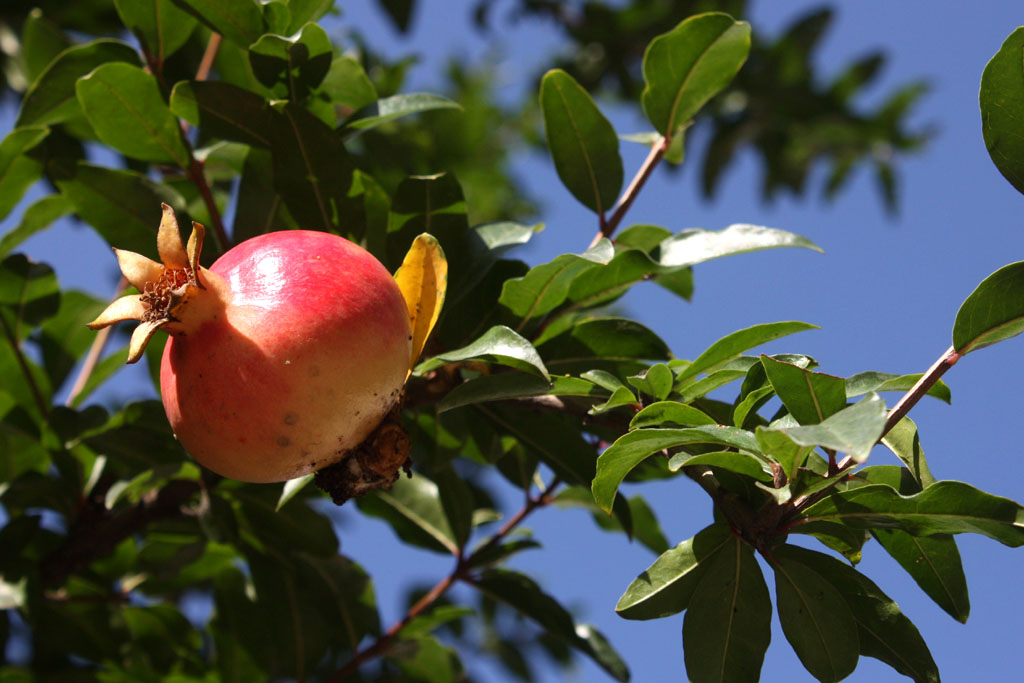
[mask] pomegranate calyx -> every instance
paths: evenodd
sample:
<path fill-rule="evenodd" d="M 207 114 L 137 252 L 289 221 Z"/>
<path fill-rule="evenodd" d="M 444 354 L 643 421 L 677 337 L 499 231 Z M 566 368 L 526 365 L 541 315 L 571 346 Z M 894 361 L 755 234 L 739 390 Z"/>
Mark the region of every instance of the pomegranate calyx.
<path fill-rule="evenodd" d="M 132 333 L 127 363 L 132 364 L 138 361 L 156 330 L 168 324 L 181 322 L 181 314 L 195 292 L 206 288 L 202 278 L 210 276 L 199 264 L 205 232 L 204 226 L 194 222 L 187 249 L 182 243 L 177 220 L 170 206 L 162 204 L 162 215 L 157 238 L 158 252 L 162 263 L 158 263 L 140 254 L 124 250 L 114 249 L 122 275 L 141 293 L 118 298 L 87 326 L 95 330 L 126 320 L 138 320 L 142 323 Z"/>

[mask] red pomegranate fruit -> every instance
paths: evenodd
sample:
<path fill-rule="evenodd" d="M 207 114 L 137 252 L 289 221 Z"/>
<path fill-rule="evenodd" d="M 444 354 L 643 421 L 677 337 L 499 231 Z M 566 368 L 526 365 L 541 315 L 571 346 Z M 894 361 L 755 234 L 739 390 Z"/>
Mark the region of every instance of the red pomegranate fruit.
<path fill-rule="evenodd" d="M 372 254 L 342 237 L 322 232 L 295 230 L 265 234 L 242 242 L 225 253 L 207 270 L 198 264 L 205 229 L 195 222 L 188 247 L 184 248 L 173 211 L 165 204 L 158 234 L 158 249 L 162 265 L 133 252 L 115 250 L 123 274 L 142 294 L 118 298 L 89 326 L 96 329 L 127 319 L 141 319 L 129 346 L 129 363 L 137 361 L 157 328 L 171 334 L 162 357 L 160 378 L 163 405 L 173 430 L 185 449 L 198 461 L 220 475 L 247 482 L 273 482 L 295 478 L 345 459 L 350 496 L 362 493 L 360 483 L 389 486 L 406 457 L 395 463 L 368 463 L 366 457 L 350 457 L 371 436 L 398 401 L 411 364 L 409 311 L 395 280 Z"/>

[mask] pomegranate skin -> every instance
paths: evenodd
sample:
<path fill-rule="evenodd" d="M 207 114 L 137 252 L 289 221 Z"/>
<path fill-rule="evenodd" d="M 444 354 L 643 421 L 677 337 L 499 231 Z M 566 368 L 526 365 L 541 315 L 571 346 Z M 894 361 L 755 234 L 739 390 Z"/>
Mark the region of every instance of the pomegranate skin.
<path fill-rule="evenodd" d="M 369 252 L 343 238 L 322 232 L 295 230 L 265 234 L 240 243 L 219 258 L 209 269 L 225 286 L 210 287 L 209 295 L 224 298 L 223 305 L 191 330 L 172 333 L 165 348 L 161 366 L 162 401 L 168 418 L 181 444 L 196 460 L 220 475 L 247 482 L 276 482 L 301 476 L 336 462 L 366 438 L 398 401 L 410 363 L 410 332 L 407 306 L 392 276 Z"/>

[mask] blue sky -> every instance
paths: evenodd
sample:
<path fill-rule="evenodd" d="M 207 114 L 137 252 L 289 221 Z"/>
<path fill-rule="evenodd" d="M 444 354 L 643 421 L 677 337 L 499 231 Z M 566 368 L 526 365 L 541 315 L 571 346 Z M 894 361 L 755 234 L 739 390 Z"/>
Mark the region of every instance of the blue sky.
<path fill-rule="evenodd" d="M 926 3 L 836 2 L 836 18 L 816 59 L 826 78 L 852 59 L 878 48 L 888 53 L 888 67 L 866 99 L 873 102 L 894 87 L 924 76 L 933 87 L 915 111 L 914 124 L 937 126 L 938 133 L 925 152 L 900 163 L 900 216 L 886 216 L 870 173 L 860 172 L 833 204 L 813 196 L 760 203 L 758 159 L 746 154 L 730 169 L 713 204 L 700 198 L 693 166 L 678 174 L 656 173 L 623 224 L 654 223 L 676 231 L 693 226 L 719 230 L 733 223 L 754 223 L 798 232 L 817 242 L 827 253 L 783 249 L 697 265 L 694 302 L 684 303 L 652 285 L 637 287 L 624 301 L 629 313 L 660 333 L 678 357 L 693 358 L 717 338 L 754 323 L 801 319 L 823 328 L 781 340 L 763 351 L 810 353 L 828 373 L 846 376 L 861 371 L 922 372 L 949 346 L 952 323 L 959 304 L 987 274 L 1024 256 L 1024 200 L 993 167 L 982 140 L 977 98 L 981 70 L 1009 33 L 1024 21 L 1017 1 L 966 3 L 949 0 Z M 545 549 L 524 554 L 512 565 L 533 575 L 546 589 L 604 632 L 630 665 L 635 682 L 682 679 L 681 616 L 649 622 L 626 622 L 611 611 L 622 590 L 655 558 L 647 549 L 596 529 L 588 515 L 574 510 L 545 510 L 527 522 Z M 964 626 L 936 607 L 876 544 L 867 545 L 860 568 L 897 601 L 922 632 L 946 680 L 1011 680 L 1019 675 L 1019 634 L 1024 626 L 1024 555 L 986 539 L 961 535 L 960 547 L 971 592 L 972 614 Z M 953 406 L 927 399 L 913 411 L 932 470 L 938 478 L 963 480 L 986 491 L 1024 501 L 1024 467 L 1016 431 L 1020 413 L 1013 383 L 1021 380 L 1024 340 L 1018 339 L 967 356 L 944 377 L 953 390 Z M 503 86 L 519 93 L 554 45 L 552 34 L 542 25 L 523 24 L 483 43 L 468 26 L 467 0 L 440 4 L 420 2 L 412 27 L 412 49 L 425 56 L 411 76 L 418 89 L 428 89 L 447 54 L 478 58 L 498 45 Z M 405 548 L 387 527 L 347 506 L 338 513 L 343 551 L 373 573 L 385 624 L 399 617 L 398 603 L 409 580 L 432 584 L 451 568 L 447 558 Z M 543 200 L 546 228 L 520 256 L 533 263 L 585 248 L 596 228 L 594 217 L 562 189 L 547 158 L 531 155 L 516 159 L 516 172 L 530 192 Z M 113 258 L 90 232 L 60 225 L 26 243 L 26 252 L 55 266 L 63 286 L 84 287 L 105 298 L 113 291 Z M 625 488 L 648 498 L 673 546 L 710 522 L 710 502 L 692 482 L 681 480 Z M 351 1 L 339 23 L 359 26 L 377 49 L 408 48 L 369 0 Z M 762 681 L 810 681 L 776 624 L 762 677 Z M 754 29 L 771 36 L 818 2 L 753 0 Z M 866 657 L 848 681 L 896 680 L 892 670 Z M 607 109 L 620 134 L 646 129 L 637 109 Z M 140 385 L 130 370 L 115 380 L 112 396 L 126 397 Z M 623 143 L 627 177 L 640 165 L 645 150 Z M 583 661 L 572 680 L 608 680 L 595 666 Z M 499 680 L 488 664 L 469 659 L 468 666 L 484 680 Z M 12 126 L 12 111 L 0 111 L 0 131 Z M 887 453 L 876 450 L 871 463 L 894 463 Z M 0 226 L 1 233 L 16 225 L 19 210 Z M 819 188 L 825 171 L 819 168 L 810 186 Z M 563 680 L 552 671 L 546 680 Z"/>

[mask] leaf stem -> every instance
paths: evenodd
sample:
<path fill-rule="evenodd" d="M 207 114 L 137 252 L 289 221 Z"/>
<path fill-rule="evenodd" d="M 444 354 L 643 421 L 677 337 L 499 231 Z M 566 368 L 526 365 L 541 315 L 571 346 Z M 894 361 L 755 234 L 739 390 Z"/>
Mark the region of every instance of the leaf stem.
<path fill-rule="evenodd" d="M 100 330 L 95 336 L 84 361 L 64 403 L 65 407 L 71 407 L 77 397 L 85 387 L 91 375 L 99 361 L 114 326 L 109 326 Z M 119 282 L 115 293 L 111 301 L 119 299 L 130 284 L 122 275 Z"/>
<path fill-rule="evenodd" d="M 496 532 L 483 544 L 468 556 L 458 554 L 455 566 L 449 574 L 443 578 L 412 606 L 401 619 L 396 622 L 374 642 L 366 648 L 356 653 L 350 661 L 327 679 L 328 683 L 339 683 L 355 673 L 362 664 L 384 653 L 405 627 L 442 597 L 456 582 L 464 580 L 472 583 L 470 575 L 475 557 L 492 548 L 518 526 L 532 512 L 551 503 L 553 490 L 559 486 L 561 480 L 556 476 L 548 486 L 536 496 L 529 497 L 524 505 Z"/>
<path fill-rule="evenodd" d="M 203 172 L 203 166 L 195 157 L 191 144 L 185 140 L 189 158 L 189 167 L 186 172 L 186 176 L 198 189 L 210 216 L 213 229 L 213 235 L 217 244 L 218 253 L 222 254 L 232 245 L 226 233 L 219 210 L 217 206 L 210 187 Z"/>
<path fill-rule="evenodd" d="M 614 208 L 610 218 L 603 220 L 603 213 L 600 229 L 594 237 L 590 245 L 591 249 L 601 238 L 610 238 L 657 165 L 668 150 L 671 139 L 660 135 L 652 146 L 651 151 Z"/>
<path fill-rule="evenodd" d="M 889 412 L 882 436 L 886 435 L 932 387 L 948 369 L 952 367 L 959 359 L 960 355 L 952 345 L 946 351 L 926 372 L 918 381 L 897 403 Z"/>

